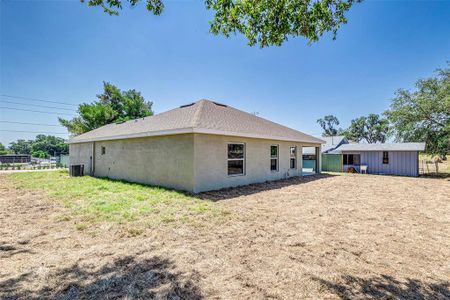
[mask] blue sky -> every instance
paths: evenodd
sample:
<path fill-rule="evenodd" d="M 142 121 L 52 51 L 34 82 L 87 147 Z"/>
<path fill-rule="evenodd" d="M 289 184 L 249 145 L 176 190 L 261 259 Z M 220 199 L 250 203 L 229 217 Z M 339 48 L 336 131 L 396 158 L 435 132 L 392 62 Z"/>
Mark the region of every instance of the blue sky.
<path fill-rule="evenodd" d="M 245 39 L 239 35 L 228 39 L 210 34 L 208 22 L 213 17 L 201 1 L 165 1 L 166 9 L 159 18 L 147 12 L 142 4 L 132 9 L 126 6 L 118 17 L 105 15 L 100 8 L 90 8 L 78 1 L 15 1 L 1 0 L 1 54 L 1 94 L 77 104 L 94 101 L 102 89 L 102 81 L 112 82 L 122 89 L 137 89 L 149 100 L 154 101 L 154 110 L 158 113 L 203 98 L 212 99 L 249 112 L 258 112 L 260 116 L 314 135 L 320 135 L 321 131 L 315 120 L 327 114 L 337 115 L 343 128 L 348 126 L 351 119 L 371 113 L 381 113 L 387 108 L 397 88 L 412 88 L 416 79 L 431 76 L 436 68 L 445 66 L 450 57 L 450 1 L 366 1 L 353 7 L 348 14 L 349 22 L 341 28 L 334 42 L 329 35 L 309 46 L 304 38 L 292 38 L 282 46 L 262 49 L 247 46 Z M 10 130 L 66 133 L 63 127 L 0 123 L 0 142 L 6 144 L 18 138 L 34 138 L 34 133 L 6 132 Z M 0 109 L 0 121 L 57 124 L 57 115 Z M 1 96 L 0 106 L 71 113 L 75 106 L 36 102 Z M 61 106 L 65 110 L 36 107 L 31 105 Z"/>

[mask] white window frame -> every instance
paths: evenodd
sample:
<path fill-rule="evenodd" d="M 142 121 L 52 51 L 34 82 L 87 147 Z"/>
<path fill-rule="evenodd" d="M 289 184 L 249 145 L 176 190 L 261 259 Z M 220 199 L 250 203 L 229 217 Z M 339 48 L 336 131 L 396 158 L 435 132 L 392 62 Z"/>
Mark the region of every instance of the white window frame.
<path fill-rule="evenodd" d="M 273 172 L 278 172 L 279 170 L 279 145 L 277 144 L 272 144 L 271 146 L 270 144 L 269 153 L 270 158 L 269 163 L 270 161 L 269 167 L 272 173 Z M 275 159 L 276 161 L 276 170 L 271 170 L 271 163 L 272 159 Z M 276 156 L 272 156 L 271 150 L 273 146 L 277 148 L 277 154 Z"/>
<path fill-rule="evenodd" d="M 296 169 L 297 169 L 298 162 L 297 161 L 297 146 L 290 146 L 289 151 L 289 168 L 293 170 Z M 295 165 L 293 169 L 291 166 L 291 160 L 294 159 L 295 161 Z M 292 156 L 291 149 L 294 148 L 294 156 Z"/>
<path fill-rule="evenodd" d="M 228 177 L 243 176 L 246 174 L 246 144 L 241 142 L 229 142 L 228 141 L 226 150 L 227 166 L 227 170 L 226 168 L 227 175 Z M 231 160 L 228 156 L 228 151 L 229 145 L 243 145 L 243 158 L 231 158 Z M 228 162 L 231 161 L 240 161 L 242 160 L 243 162 L 243 172 L 239 174 L 228 174 Z"/>

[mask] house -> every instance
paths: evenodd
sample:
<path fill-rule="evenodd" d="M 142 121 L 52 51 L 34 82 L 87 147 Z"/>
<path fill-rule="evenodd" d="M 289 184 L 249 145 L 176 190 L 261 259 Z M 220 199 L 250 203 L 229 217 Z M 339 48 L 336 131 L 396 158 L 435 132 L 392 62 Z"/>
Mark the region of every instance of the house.
<path fill-rule="evenodd" d="M 316 153 L 316 147 L 304 147 L 302 155 L 303 161 L 303 173 L 311 172 L 315 172 L 316 160 L 320 153 Z M 322 154 L 333 150 L 343 144 L 347 144 L 349 143 L 348 139 L 344 136 L 331 136 L 327 137 L 322 137 L 325 143 L 322 145 L 321 152 Z M 323 162 L 323 154 L 322 156 L 322 164 Z M 332 171 L 331 169 L 327 171 Z"/>
<path fill-rule="evenodd" d="M 333 150 L 322 155 L 323 159 L 323 166 L 322 170 L 329 170 L 333 168 L 346 172 L 351 168 L 358 172 L 361 172 L 361 166 L 367 167 L 367 173 L 392 175 L 411 176 L 419 176 L 419 151 L 424 151 L 425 147 L 425 143 L 373 143 L 371 144 L 343 144 Z"/>
<path fill-rule="evenodd" d="M 70 148 L 70 170 L 73 175 L 88 175 L 118 179 L 184 190 L 196 193 L 211 190 L 273 180 L 302 175 L 302 147 L 315 147 L 320 152 L 322 140 L 223 104 L 206 100 L 201 100 L 157 115 L 120 123 L 110 124 L 75 137 L 69 140 Z M 316 160 L 317 168 L 320 171 L 320 160 Z"/>

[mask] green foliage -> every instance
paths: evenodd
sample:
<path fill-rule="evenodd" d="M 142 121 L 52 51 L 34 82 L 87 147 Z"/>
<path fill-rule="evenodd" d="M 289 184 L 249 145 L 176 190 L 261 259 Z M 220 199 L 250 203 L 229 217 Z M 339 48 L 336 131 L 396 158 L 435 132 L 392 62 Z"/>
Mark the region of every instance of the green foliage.
<path fill-rule="evenodd" d="M 32 149 L 31 148 L 33 141 L 31 140 L 18 139 L 16 142 L 11 142 L 9 148 L 14 154 L 31 154 Z"/>
<path fill-rule="evenodd" d="M 112 84 L 104 82 L 104 93 L 97 95 L 98 100 L 90 104 L 83 103 L 79 105 L 78 114 L 80 115 L 70 120 L 59 118 L 60 123 L 67 128 L 69 132 L 75 135 L 81 134 L 111 123 L 124 121 L 153 115 L 152 106 L 152 102 L 146 102 L 143 96 L 138 91 L 134 90 L 122 91 Z"/>
<path fill-rule="evenodd" d="M 37 151 L 41 151 L 47 153 L 47 157 L 50 155 L 54 156 L 62 154 L 68 154 L 68 146 L 62 138 L 57 137 L 49 135 L 37 135 L 35 140 L 32 143 L 31 148 L 33 153 Z"/>
<path fill-rule="evenodd" d="M 396 92 L 396 96 L 392 101 L 390 108 L 385 114 L 392 124 L 396 140 L 407 142 L 426 142 L 426 152 L 434 154 L 439 154 L 444 157 L 450 152 L 450 68 L 446 68 L 437 70 L 437 76 L 416 81 L 416 90 L 412 91 L 401 89 Z"/>
<path fill-rule="evenodd" d="M 35 140 L 26 140 L 20 139 L 15 142 L 11 143 L 9 148 L 13 153 L 18 154 L 31 154 L 35 152 L 41 151 L 47 153 L 47 158 L 49 154 L 51 155 L 68 154 L 68 146 L 62 138 L 57 137 L 49 135 L 37 135 Z"/>
<path fill-rule="evenodd" d="M 261 48 L 274 45 L 281 46 L 289 37 L 302 36 L 308 39 L 310 43 L 317 41 L 325 32 L 332 32 L 335 39 L 337 31 L 341 25 L 346 23 L 347 19 L 344 15 L 356 1 L 352 0 L 265 0 L 257 1 L 235 0 L 205 0 L 207 8 L 215 11 L 214 19 L 211 23 L 210 31 L 214 34 L 222 34 L 227 37 L 238 32 L 244 35 L 247 39 L 249 45 L 259 44 Z"/>
<path fill-rule="evenodd" d="M 102 7 L 104 11 L 110 15 L 119 15 L 118 9 L 122 9 L 122 2 L 125 2 L 125 0 L 87 0 L 88 6 L 98 6 Z M 151 12 L 155 15 L 160 15 L 164 8 L 164 3 L 160 0 L 146 0 L 146 6 L 147 10 Z M 135 6 L 141 0 L 126 0 L 131 6 Z M 81 0 L 82 4 L 86 0 Z"/>
<path fill-rule="evenodd" d="M 303 36 L 311 43 L 317 41 L 324 33 L 331 32 L 335 39 L 338 28 L 347 22 L 345 14 L 354 3 L 361 2 L 361 0 L 261 0 L 257 1 L 243 0 L 205 0 L 206 8 L 215 11 L 214 17 L 210 24 L 210 31 L 216 35 L 221 34 L 228 38 L 231 34 L 241 33 L 246 37 L 249 45 L 259 44 L 261 48 L 274 45 L 280 46 L 290 37 Z M 123 3 L 127 1 L 131 7 L 136 5 L 142 0 L 88 0 L 88 6 L 101 6 L 107 14 L 118 15 Z M 147 10 L 156 15 L 160 15 L 164 8 L 163 0 L 146 0 Z"/>
<path fill-rule="evenodd" d="M 32 156 L 36 158 L 42 158 L 42 159 L 50 157 L 48 156 L 50 155 L 46 152 L 41 150 L 37 150 L 37 151 L 32 152 Z"/>
<path fill-rule="evenodd" d="M 317 120 L 317 123 L 322 127 L 323 131 L 322 137 L 323 136 L 325 137 L 330 136 L 336 136 L 342 130 L 335 127 L 336 126 L 340 124 L 339 121 L 336 116 L 332 115 L 326 115 L 325 117 Z"/>
<path fill-rule="evenodd" d="M 0 155 L 3 155 L 8 154 L 8 151 L 5 146 L 1 143 L 0 144 Z"/>
<path fill-rule="evenodd" d="M 383 118 L 376 114 L 369 114 L 367 117 L 363 116 L 352 120 L 350 127 L 342 132 L 348 139 L 358 142 L 364 140 L 369 143 L 375 143 L 379 142 L 384 143 L 389 135 L 389 123 L 387 119 Z"/>

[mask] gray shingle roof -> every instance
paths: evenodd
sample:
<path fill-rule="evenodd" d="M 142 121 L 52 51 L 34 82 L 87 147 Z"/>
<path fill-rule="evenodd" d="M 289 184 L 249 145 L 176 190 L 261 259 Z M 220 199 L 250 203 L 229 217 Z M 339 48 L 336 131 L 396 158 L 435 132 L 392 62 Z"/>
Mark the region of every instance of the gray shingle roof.
<path fill-rule="evenodd" d="M 339 153 L 353 151 L 424 151 L 425 147 L 425 143 L 376 143 L 372 144 L 344 144 L 329 153 Z"/>
<path fill-rule="evenodd" d="M 152 136 L 157 136 L 187 133 L 199 133 L 236 136 L 267 139 L 302 142 L 309 143 L 323 143 L 324 141 L 296 130 L 281 125 L 228 106 L 207 100 L 200 100 L 200 101 L 174 109 L 152 116 L 116 124 L 109 124 L 86 133 L 77 136 L 70 139 L 68 143 L 78 143 L 105 140 L 121 139 Z"/>

